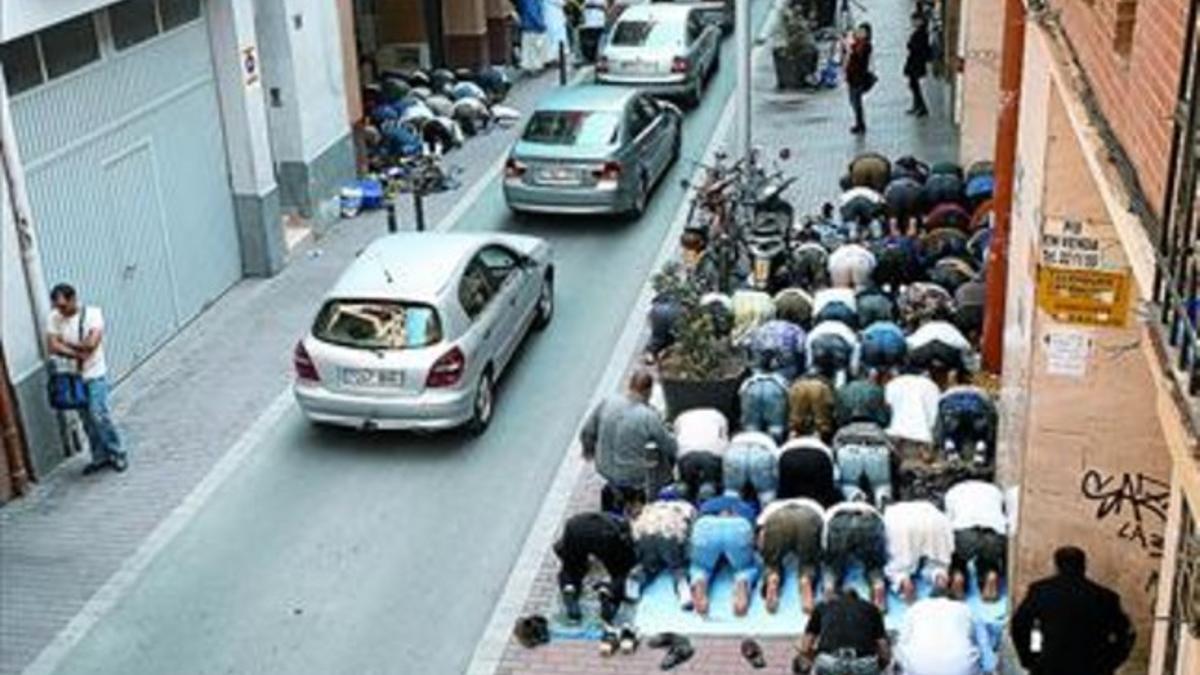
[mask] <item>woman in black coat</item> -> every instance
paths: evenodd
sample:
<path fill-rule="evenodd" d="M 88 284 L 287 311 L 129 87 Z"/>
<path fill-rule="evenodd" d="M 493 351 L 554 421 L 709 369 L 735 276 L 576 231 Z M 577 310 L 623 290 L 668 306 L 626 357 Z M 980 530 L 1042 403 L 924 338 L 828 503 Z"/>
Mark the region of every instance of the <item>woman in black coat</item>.
<path fill-rule="evenodd" d="M 921 80 L 928 72 L 928 64 L 933 58 L 929 35 L 924 15 L 917 13 L 912 16 L 913 30 L 907 42 L 907 56 L 904 66 L 904 74 L 907 78 L 912 95 L 912 107 L 906 112 L 921 117 L 928 116 L 928 111 L 921 87 Z"/>

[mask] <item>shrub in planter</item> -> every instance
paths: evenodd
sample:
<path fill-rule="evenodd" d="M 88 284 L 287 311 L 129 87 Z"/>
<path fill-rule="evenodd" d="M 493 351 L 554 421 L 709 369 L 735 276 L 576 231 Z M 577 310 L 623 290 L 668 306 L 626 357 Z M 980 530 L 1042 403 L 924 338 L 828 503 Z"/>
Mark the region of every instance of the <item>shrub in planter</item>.
<path fill-rule="evenodd" d="M 678 300 L 679 314 L 674 324 L 672 333 L 674 341 L 662 354 L 658 365 L 669 419 L 688 409 L 711 407 L 720 410 L 732 421 L 738 419 L 738 389 L 747 369 L 745 355 L 732 342 L 728 336 L 721 335 L 714 322 L 712 313 L 702 306 L 699 292 L 695 285 L 680 275 L 674 275 L 671 281 L 656 279 L 656 284 L 671 284 L 672 293 Z"/>
<path fill-rule="evenodd" d="M 814 39 L 810 24 L 799 7 L 783 10 L 776 30 L 773 48 L 773 58 L 778 88 L 786 90 L 803 88 L 810 85 L 810 81 L 819 64 L 819 49 Z"/>

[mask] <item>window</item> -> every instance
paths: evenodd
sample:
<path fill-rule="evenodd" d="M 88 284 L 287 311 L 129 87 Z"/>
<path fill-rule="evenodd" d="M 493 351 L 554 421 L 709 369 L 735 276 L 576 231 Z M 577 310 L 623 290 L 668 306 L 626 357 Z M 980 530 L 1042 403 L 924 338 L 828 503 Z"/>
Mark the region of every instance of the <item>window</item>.
<path fill-rule="evenodd" d="M 201 13 L 200 0 L 159 0 L 159 9 L 163 32 L 168 31 L 199 18 Z"/>
<path fill-rule="evenodd" d="M 458 295 L 460 303 L 467 315 L 473 319 L 481 314 L 494 294 L 494 290 L 491 286 L 485 268 L 476 259 L 469 264 L 460 283 Z"/>
<path fill-rule="evenodd" d="M 643 133 L 653 122 L 655 117 L 653 112 L 647 107 L 645 98 L 639 97 L 632 102 L 629 112 L 629 133 L 631 139 L 635 139 Z"/>
<path fill-rule="evenodd" d="M 512 252 L 497 246 L 491 246 L 480 251 L 478 258 L 486 270 L 491 287 L 499 290 L 517 267 L 517 258 Z"/>
<path fill-rule="evenodd" d="M 677 46 L 682 43 L 684 30 L 682 24 L 638 20 L 618 21 L 613 31 L 609 44 L 614 46 L 659 48 Z"/>
<path fill-rule="evenodd" d="M 50 80 L 74 71 L 100 58 L 99 44 L 92 15 L 88 14 L 58 24 L 48 28 L 38 34 L 47 75 Z"/>
<path fill-rule="evenodd" d="M 563 111 L 545 110 L 535 112 L 523 134 L 522 140 L 534 143 L 569 146 L 597 146 L 610 145 L 617 140 L 621 117 L 615 113 L 604 111 Z"/>
<path fill-rule="evenodd" d="M 44 78 L 37 49 L 36 39 L 33 35 L 29 35 L 0 45 L 0 65 L 3 69 L 9 93 L 16 94 L 34 87 L 42 83 Z"/>
<path fill-rule="evenodd" d="M 691 44 L 698 40 L 703 34 L 705 25 L 702 21 L 699 12 L 692 12 L 688 14 L 687 33 L 687 43 Z"/>
<path fill-rule="evenodd" d="M 318 340 L 347 347 L 372 350 L 384 349 L 388 350 L 417 349 L 437 344 L 443 337 L 437 312 L 429 305 L 379 300 L 332 300 L 323 307 L 314 324 L 313 335 Z"/>
<path fill-rule="evenodd" d="M 159 33 L 155 0 L 126 0 L 109 8 L 108 13 L 114 44 L 117 50 L 123 50 L 153 37 Z"/>

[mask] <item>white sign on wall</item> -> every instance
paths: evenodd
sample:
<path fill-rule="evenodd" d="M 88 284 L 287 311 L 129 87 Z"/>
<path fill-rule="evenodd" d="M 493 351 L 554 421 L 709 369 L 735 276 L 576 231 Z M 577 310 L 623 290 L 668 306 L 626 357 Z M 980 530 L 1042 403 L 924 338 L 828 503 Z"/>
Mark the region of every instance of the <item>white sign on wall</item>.
<path fill-rule="evenodd" d="M 1045 338 L 1047 366 L 1047 374 L 1066 377 L 1081 378 L 1086 375 L 1088 361 L 1091 351 L 1091 338 L 1089 334 L 1083 331 L 1075 330 L 1056 330 L 1046 333 Z"/>

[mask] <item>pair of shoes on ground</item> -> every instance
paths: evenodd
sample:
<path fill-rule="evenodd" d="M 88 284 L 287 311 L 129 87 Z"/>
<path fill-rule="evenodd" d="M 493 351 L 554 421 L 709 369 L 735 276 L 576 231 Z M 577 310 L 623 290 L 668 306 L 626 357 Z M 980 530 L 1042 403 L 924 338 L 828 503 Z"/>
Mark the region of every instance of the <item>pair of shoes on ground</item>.
<path fill-rule="evenodd" d="M 927 117 L 929 114 L 928 108 L 911 108 L 906 111 L 906 114 L 915 116 L 919 118 Z"/>
<path fill-rule="evenodd" d="M 743 657 L 754 669 L 764 669 L 767 665 L 761 646 L 754 640 L 749 638 L 742 641 L 740 650 Z"/>
<path fill-rule="evenodd" d="M 623 626 L 619 628 L 608 626 L 604 631 L 600 644 L 600 655 L 607 657 L 619 653 L 627 655 L 632 654 L 637 650 L 640 642 L 639 638 L 635 631 L 629 626 Z"/>
<path fill-rule="evenodd" d="M 82 473 L 85 476 L 93 474 L 105 468 L 111 468 L 118 473 L 124 473 L 128 468 L 128 460 L 125 455 L 118 455 L 110 459 L 99 461 L 94 461 L 88 464 L 83 468 Z"/>
<path fill-rule="evenodd" d="M 653 635 L 647 642 L 648 646 L 654 649 L 666 649 L 667 653 L 660 664 L 660 669 L 664 671 L 670 670 L 694 657 L 695 651 L 690 642 L 685 636 L 670 632 Z"/>
<path fill-rule="evenodd" d="M 865 135 L 867 129 L 864 124 L 864 126 L 855 125 L 850 128 L 850 133 L 854 135 Z"/>
<path fill-rule="evenodd" d="M 533 648 L 551 642 L 548 620 L 544 616 L 538 615 L 528 615 L 518 619 L 514 627 L 514 635 L 519 644 L 527 648 Z"/>

